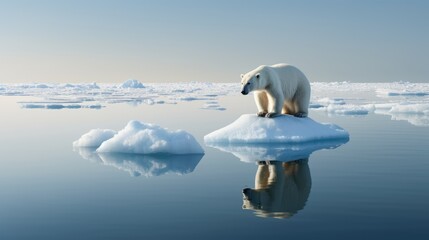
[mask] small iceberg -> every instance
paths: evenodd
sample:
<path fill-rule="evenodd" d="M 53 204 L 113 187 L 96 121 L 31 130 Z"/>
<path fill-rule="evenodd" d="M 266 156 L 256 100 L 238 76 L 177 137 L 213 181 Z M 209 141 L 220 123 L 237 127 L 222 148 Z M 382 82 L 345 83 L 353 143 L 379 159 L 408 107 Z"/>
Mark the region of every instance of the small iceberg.
<path fill-rule="evenodd" d="M 135 79 L 130 79 L 126 81 L 119 86 L 119 88 L 145 88 L 143 84 L 139 81 Z"/>
<path fill-rule="evenodd" d="M 114 130 L 102 129 L 98 129 L 92 130 L 85 134 L 79 139 L 72 144 L 76 147 L 95 147 L 97 153 L 118 153 L 141 154 L 203 154 L 204 151 L 200 145 L 192 135 L 183 130 L 172 131 L 154 124 L 145 123 L 133 120 L 128 123 L 125 128 L 116 133 Z"/>
<path fill-rule="evenodd" d="M 98 147 L 105 141 L 112 138 L 117 132 L 113 130 L 107 129 L 92 129 L 87 133 L 83 135 L 77 140 L 73 142 L 73 147 L 86 147 L 86 148 L 90 147 L 94 148 Z"/>
<path fill-rule="evenodd" d="M 208 145 L 217 143 L 230 144 L 268 143 L 301 143 L 318 141 L 339 140 L 344 139 L 348 140 L 349 136 L 349 132 L 334 124 L 323 124 L 315 121 L 310 118 L 299 118 L 289 115 L 284 115 L 274 118 L 263 118 L 259 117 L 254 114 L 244 114 L 232 123 L 205 136 L 204 140 Z"/>

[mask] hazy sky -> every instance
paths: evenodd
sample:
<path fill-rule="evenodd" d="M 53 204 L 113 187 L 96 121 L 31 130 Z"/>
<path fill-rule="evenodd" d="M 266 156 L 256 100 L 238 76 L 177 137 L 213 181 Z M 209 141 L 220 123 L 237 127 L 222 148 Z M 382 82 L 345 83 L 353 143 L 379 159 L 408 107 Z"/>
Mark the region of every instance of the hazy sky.
<path fill-rule="evenodd" d="M 220 82 L 238 82 L 240 73 L 244 73 L 262 64 L 289 63 L 299 67 L 311 81 L 387 82 L 392 81 L 429 82 L 429 1 L 379 1 L 375 0 L 333 1 L 204 1 L 200 0 L 192 1 L 128 1 L 62 0 L 41 1 L 0 0 L 0 83 L 33 82 L 122 82 L 131 78 L 147 82 L 199 81 Z"/>

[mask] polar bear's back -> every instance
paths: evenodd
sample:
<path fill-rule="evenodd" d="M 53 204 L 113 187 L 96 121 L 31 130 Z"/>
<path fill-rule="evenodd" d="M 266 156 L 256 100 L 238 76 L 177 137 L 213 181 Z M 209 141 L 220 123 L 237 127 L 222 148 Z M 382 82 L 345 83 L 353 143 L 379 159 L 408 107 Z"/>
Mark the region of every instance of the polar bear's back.
<path fill-rule="evenodd" d="M 310 95 L 310 84 L 308 80 L 304 74 L 297 68 L 291 65 L 283 63 L 281 63 L 270 66 L 276 73 L 280 83 L 282 87 L 285 92 L 285 98 L 289 98 L 295 95 L 296 91 L 302 91 L 306 92 Z"/>
<path fill-rule="evenodd" d="M 279 63 L 271 66 L 279 75 L 279 77 L 283 78 L 300 79 L 306 81 L 308 81 L 304 74 L 297 68 L 291 65 L 283 63 Z"/>

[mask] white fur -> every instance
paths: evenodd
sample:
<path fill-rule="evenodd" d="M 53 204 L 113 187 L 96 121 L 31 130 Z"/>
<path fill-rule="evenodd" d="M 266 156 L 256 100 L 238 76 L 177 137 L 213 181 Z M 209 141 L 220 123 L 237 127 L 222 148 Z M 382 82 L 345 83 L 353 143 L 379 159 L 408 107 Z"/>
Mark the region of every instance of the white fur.
<path fill-rule="evenodd" d="M 270 66 L 263 65 L 245 74 L 242 74 L 242 93 L 247 94 L 253 91 L 259 114 L 262 113 L 268 113 L 266 117 L 274 116 L 281 113 L 307 117 L 311 91 L 310 83 L 302 72 L 295 67 L 287 64 L 277 64 Z"/>

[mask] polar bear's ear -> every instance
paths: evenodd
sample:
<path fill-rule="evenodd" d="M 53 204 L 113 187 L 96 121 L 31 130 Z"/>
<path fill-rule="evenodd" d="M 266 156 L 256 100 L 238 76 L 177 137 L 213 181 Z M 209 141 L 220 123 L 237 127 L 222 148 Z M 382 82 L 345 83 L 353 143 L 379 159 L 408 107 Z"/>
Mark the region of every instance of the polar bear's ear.
<path fill-rule="evenodd" d="M 240 74 L 240 78 L 243 78 L 244 76 L 244 74 Z"/>
<path fill-rule="evenodd" d="M 258 80 L 260 78 L 260 74 L 258 73 L 255 75 Z"/>

